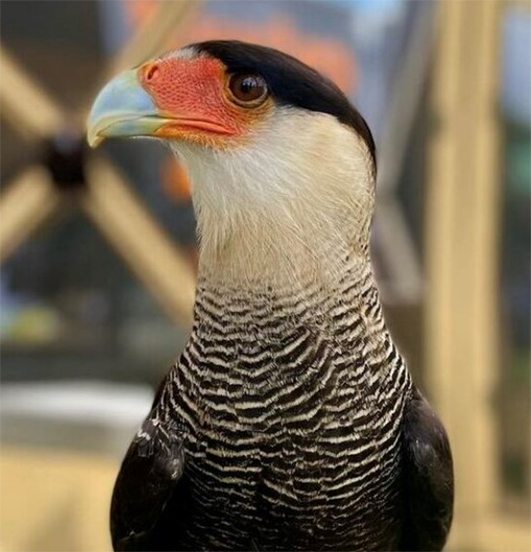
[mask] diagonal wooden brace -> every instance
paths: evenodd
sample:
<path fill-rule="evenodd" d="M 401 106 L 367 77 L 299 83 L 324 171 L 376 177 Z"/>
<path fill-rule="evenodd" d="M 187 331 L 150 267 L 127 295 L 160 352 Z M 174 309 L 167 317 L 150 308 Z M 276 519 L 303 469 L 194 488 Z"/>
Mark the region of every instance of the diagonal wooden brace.
<path fill-rule="evenodd" d="M 57 212 L 63 202 L 63 198 L 52 182 L 48 172 L 43 167 L 35 166 L 23 172 L 15 181 L 8 185 L 0 198 L 0 262 L 4 261 L 17 247 L 27 239 L 29 235 Z"/>
<path fill-rule="evenodd" d="M 0 46 L 0 65 L 1 69 L 0 90 L 0 98 L 2 105 L 1 115 L 28 140 L 38 138 L 45 139 L 58 132 L 66 120 L 62 111 L 56 104 L 32 78 L 28 76 L 6 50 L 3 46 Z"/>
<path fill-rule="evenodd" d="M 137 276 L 150 291 L 170 317 L 181 324 L 191 327 L 193 305 L 195 293 L 195 275 L 192 266 L 134 194 L 123 178 L 113 166 L 102 157 L 88 163 L 87 170 L 88 189 L 81 197 L 81 205 L 84 211 Z"/>
<path fill-rule="evenodd" d="M 135 66 L 149 58 L 160 53 L 167 45 L 171 37 L 193 7 L 199 5 L 199 0 L 182 0 L 176 1 L 160 2 L 158 9 L 153 15 L 126 44 L 110 63 L 105 73 L 105 80 L 121 71 Z"/>

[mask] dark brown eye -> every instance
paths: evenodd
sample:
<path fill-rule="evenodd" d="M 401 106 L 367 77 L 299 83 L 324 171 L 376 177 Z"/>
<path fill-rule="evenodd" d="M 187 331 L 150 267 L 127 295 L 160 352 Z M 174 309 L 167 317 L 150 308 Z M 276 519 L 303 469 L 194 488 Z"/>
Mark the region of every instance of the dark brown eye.
<path fill-rule="evenodd" d="M 266 98 L 268 94 L 268 89 L 265 81 L 260 75 L 246 74 L 236 74 L 230 76 L 229 83 L 229 88 L 235 102 L 248 107 L 260 105 Z"/>

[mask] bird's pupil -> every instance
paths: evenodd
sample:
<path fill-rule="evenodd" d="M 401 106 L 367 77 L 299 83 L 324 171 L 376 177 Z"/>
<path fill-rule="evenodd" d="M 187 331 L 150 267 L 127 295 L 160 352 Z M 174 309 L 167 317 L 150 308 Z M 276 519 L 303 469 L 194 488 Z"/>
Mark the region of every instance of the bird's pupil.
<path fill-rule="evenodd" d="M 241 90 L 244 94 L 248 94 L 252 92 L 253 90 L 257 85 L 255 79 L 251 77 L 247 77 L 242 81 L 241 86 Z"/>

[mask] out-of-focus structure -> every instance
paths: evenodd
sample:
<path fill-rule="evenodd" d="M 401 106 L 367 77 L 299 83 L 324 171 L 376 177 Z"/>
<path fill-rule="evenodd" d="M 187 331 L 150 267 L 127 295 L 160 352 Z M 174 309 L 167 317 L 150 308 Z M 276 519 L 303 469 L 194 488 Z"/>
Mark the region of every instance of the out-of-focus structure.
<path fill-rule="evenodd" d="M 104 158 L 91 159 L 86 148 L 84 123 L 89 105 L 63 110 L 2 46 L 0 51 L 2 116 L 19 133 L 24 141 L 39 141 L 45 144 L 40 153 L 41 163 L 35 162 L 23 170 L 6 186 L 0 200 L 0 261 L 4 260 L 52 218 L 61 219 L 64 211 L 78 208 L 83 212 L 156 299 L 169 316 L 186 327 L 190 324 L 195 284 L 192 264 L 187 260 L 134 193 L 120 170 Z M 72 454 L 41 452 L 37 455 L 5 447 L 2 456 L 3 485 L 2 490 L 2 550 L 34 550 L 66 548 L 84 550 L 108 549 L 107 513 L 109 492 L 112 487 L 115 462 L 91 457 L 84 459 Z M 34 389 L 14 386 L 3 393 L 3 411 L 9 427 L 2 435 L 15 435 L 15 441 L 29 430 L 34 442 L 64 448 L 64 441 L 80 428 L 89 434 L 85 447 L 98 449 L 94 441 L 107 452 L 114 450 L 118 458 L 127 444 L 121 441 L 131 427 L 128 411 L 137 421 L 152 397 L 141 390 L 108 387 L 94 387 L 86 384 L 81 388 L 56 386 L 38 389 L 36 397 L 31 395 Z M 163 3 L 123 48 L 110 58 L 101 78 L 138 63 L 160 50 L 193 3 L 188 1 Z M 58 442 L 53 435 L 58 424 L 63 435 Z M 67 417 L 70 425 L 61 422 L 54 424 L 61 415 Z M 31 416 L 47 420 L 39 427 Z M 45 318 L 36 325 L 48 325 L 51 321 Z M 70 507 L 82 505 L 77 514 Z M 53 521 L 56 515 L 61 516 L 56 527 Z M 61 402 L 64 411 L 58 413 L 57 406 Z"/>
<path fill-rule="evenodd" d="M 50 217 L 55 216 L 60 209 L 68 206 L 68 199 L 77 201 L 80 207 L 135 273 L 157 298 L 162 306 L 172 316 L 184 323 L 190 323 L 195 284 L 191 269 L 133 194 L 127 184 L 113 166 L 101 159 L 91 161 L 87 153 L 84 122 L 89 109 L 86 105 L 79 113 L 64 111 L 27 75 L 6 51 L 2 48 L 0 62 L 2 69 L 0 96 L 3 102 L 2 112 L 12 125 L 29 139 L 43 139 L 49 143 L 49 151 L 44 160 L 44 166 L 32 165 L 17 176 L 16 181 L 9 184 L 0 204 L 1 227 L 0 248 L 2 260 L 35 231 Z M 111 59 L 103 72 L 105 76 L 135 65 L 161 49 L 192 2 L 183 0 L 161 5 L 157 12 L 123 49 Z M 180 283 L 175 286 L 175 275 Z"/>
<path fill-rule="evenodd" d="M 0 222 L 2 386 L 0 550 L 110 550 L 107 528 L 108 502 L 118 463 L 134 430 L 149 408 L 152 391 L 184 343 L 191 319 L 196 251 L 193 214 L 186 177 L 168 152 L 156 144 L 107 143 L 101 152 L 86 151 L 83 125 L 87 107 L 104 78 L 159 52 L 207 38 L 235 38 L 267 44 L 289 52 L 330 76 L 353 98 L 374 131 L 379 151 L 378 211 L 375 222 L 373 252 L 389 325 L 409 361 L 415 379 L 439 411 L 449 432 L 454 452 L 457 485 L 456 514 L 448 550 L 530 550 L 530 311 L 531 81 L 531 3 L 518 1 L 407 2 L 403 0 L 294 1 L 280 2 L 112 0 L 96 2 L 11 2 L 2 7 L 0 60 L 0 111 L 2 118 Z"/>
<path fill-rule="evenodd" d="M 428 386 L 448 429 L 454 452 L 457 483 L 456 517 L 451 543 L 458 549 L 503 550 L 527 550 L 530 546 L 528 503 L 518 516 L 502 474 L 509 469 L 509 456 L 519 449 L 522 482 L 529 494 L 529 375 L 522 382 L 528 385 L 522 394 L 511 380 L 521 370 L 529 371 L 529 354 L 522 359 L 528 366 L 522 366 L 503 350 L 516 328 L 510 326 L 526 321 L 513 321 L 503 312 L 504 270 L 499 267 L 505 256 L 504 218 L 515 216 L 503 208 L 514 183 L 504 180 L 511 154 L 511 137 L 504 125 L 502 92 L 505 85 L 502 80 L 508 73 L 501 64 L 514 62 L 501 54 L 511 40 L 517 39 L 531 46 L 531 33 L 510 37 L 506 34 L 520 31 L 509 27 L 506 21 L 531 5 L 497 2 L 452 2 L 441 5 L 439 39 L 432 91 L 433 108 L 440 124 L 432 142 L 427 205 L 427 249 L 428 289 L 426 315 L 426 361 L 429 365 Z M 512 407 L 502 402 L 509 400 L 520 402 L 520 412 L 527 407 L 527 418 L 509 420 L 504 417 Z M 526 193 L 520 190 L 520 201 L 526 202 L 529 215 L 529 179 Z M 506 432 L 521 442 L 512 444 L 504 438 Z M 515 432 L 511 425 L 526 424 Z M 510 397 L 505 396 L 507 385 L 511 386 Z M 529 168 L 529 141 L 526 162 Z M 519 277 L 529 279 L 529 272 Z"/>

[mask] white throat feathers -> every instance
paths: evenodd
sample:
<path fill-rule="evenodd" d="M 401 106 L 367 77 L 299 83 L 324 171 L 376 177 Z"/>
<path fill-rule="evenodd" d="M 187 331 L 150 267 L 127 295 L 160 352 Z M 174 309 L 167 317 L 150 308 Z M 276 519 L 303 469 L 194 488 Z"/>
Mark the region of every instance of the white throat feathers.
<path fill-rule="evenodd" d="M 171 142 L 171 147 L 187 169 L 191 180 L 194 206 L 197 215 L 201 252 L 200 273 L 220 280 L 243 285 L 261 282 L 285 284 L 292 280 L 335 280 L 347 258 L 368 262 L 369 229 L 374 206 L 374 168 L 367 145 L 354 131 L 330 115 L 289 107 L 278 107 L 262 122 L 257 124 L 245 141 L 220 150 L 181 142 Z"/>

